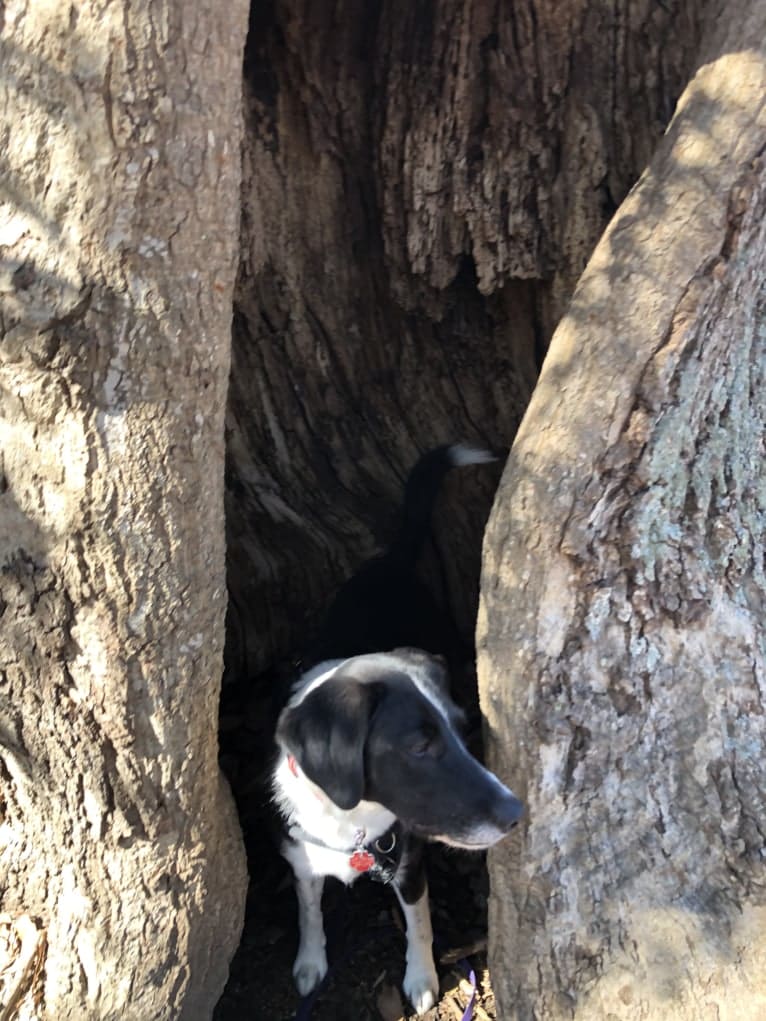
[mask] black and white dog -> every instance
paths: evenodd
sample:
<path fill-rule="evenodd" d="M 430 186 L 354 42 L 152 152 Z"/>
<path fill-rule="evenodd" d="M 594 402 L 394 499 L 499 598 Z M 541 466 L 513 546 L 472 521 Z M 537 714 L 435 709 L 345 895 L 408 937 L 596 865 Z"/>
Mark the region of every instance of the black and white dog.
<path fill-rule="evenodd" d="M 321 901 L 325 876 L 334 876 L 349 885 L 363 873 L 393 885 L 405 915 L 408 934 L 404 991 L 419 1014 L 434 1005 L 438 992 L 426 879 L 422 863 L 423 841 L 436 841 L 467 849 L 485 849 L 507 835 L 522 815 L 522 805 L 512 792 L 470 755 L 458 734 L 463 712 L 451 701 L 445 660 L 416 648 L 405 647 L 323 661 L 300 677 L 278 722 L 276 737 L 279 750 L 272 776 L 274 799 L 286 825 L 281 851 L 294 870 L 299 907 L 300 943 L 293 970 L 298 990 L 304 996 L 317 986 L 327 971 Z M 405 494 L 403 533 L 426 522 L 442 469 L 421 475 L 421 485 L 409 485 L 418 472 L 415 466 Z M 437 469 L 490 458 L 468 448 L 445 447 L 426 456 Z M 375 585 L 360 585 L 352 605 L 358 619 L 372 618 L 361 606 L 361 596 L 371 591 L 373 609 L 379 592 Z M 403 574 L 403 557 L 381 571 L 384 582 Z M 330 613 L 330 622 L 335 628 L 340 616 Z"/>

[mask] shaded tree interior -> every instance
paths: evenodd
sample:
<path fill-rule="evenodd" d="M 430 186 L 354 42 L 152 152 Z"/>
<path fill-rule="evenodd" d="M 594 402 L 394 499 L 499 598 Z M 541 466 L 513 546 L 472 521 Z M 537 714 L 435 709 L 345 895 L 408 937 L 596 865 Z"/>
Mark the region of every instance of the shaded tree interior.
<path fill-rule="evenodd" d="M 516 5 L 450 0 L 423 3 L 275 0 L 253 5 L 244 68 L 245 145 L 243 159 L 241 261 L 235 306 L 227 433 L 226 493 L 229 605 L 221 746 L 245 824 L 260 834 L 251 844 L 251 874 L 263 872 L 256 776 L 270 751 L 267 713 L 272 687 L 299 658 L 339 585 L 391 537 L 405 476 L 420 454 L 438 444 L 466 439 L 499 450 L 510 446 L 556 323 L 604 225 L 643 169 L 675 106 L 698 42 L 699 2 L 598 4 L 536 0 Z M 465 637 L 471 639 L 477 605 L 482 534 L 502 464 L 452 472 L 440 497 L 422 573 Z M 476 691 L 468 684 L 460 697 L 471 704 Z"/>

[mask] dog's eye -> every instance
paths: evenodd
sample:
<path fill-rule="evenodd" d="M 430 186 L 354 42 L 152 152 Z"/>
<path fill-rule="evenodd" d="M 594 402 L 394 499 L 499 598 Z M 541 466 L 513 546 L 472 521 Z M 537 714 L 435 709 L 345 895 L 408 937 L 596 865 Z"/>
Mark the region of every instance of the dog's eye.
<path fill-rule="evenodd" d="M 411 754 L 417 757 L 422 757 L 428 753 L 431 743 L 430 739 L 424 738 L 412 744 L 409 750 Z"/>
<path fill-rule="evenodd" d="M 408 753 L 416 757 L 422 757 L 433 751 L 435 746 L 435 734 L 420 732 L 413 735 L 407 743 L 407 749 Z"/>

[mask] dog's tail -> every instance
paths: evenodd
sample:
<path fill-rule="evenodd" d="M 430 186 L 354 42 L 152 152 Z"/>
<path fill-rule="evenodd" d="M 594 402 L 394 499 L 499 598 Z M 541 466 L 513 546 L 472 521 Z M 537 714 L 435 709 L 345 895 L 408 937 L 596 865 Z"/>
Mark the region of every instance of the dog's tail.
<path fill-rule="evenodd" d="M 487 449 L 468 444 L 454 444 L 437 447 L 422 456 L 411 471 L 406 481 L 399 532 L 386 555 L 403 567 L 415 567 L 427 536 L 433 507 L 444 477 L 453 467 L 497 461 L 497 456 Z"/>

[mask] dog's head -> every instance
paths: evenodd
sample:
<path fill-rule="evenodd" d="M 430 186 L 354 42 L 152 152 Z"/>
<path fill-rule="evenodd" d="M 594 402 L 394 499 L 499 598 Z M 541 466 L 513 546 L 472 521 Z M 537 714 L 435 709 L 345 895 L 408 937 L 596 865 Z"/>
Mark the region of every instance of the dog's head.
<path fill-rule="evenodd" d="M 362 800 L 379 803 L 395 815 L 406 828 L 419 835 L 461 847 L 482 849 L 505 837 L 522 815 L 522 803 L 491 773 L 469 754 L 455 728 L 461 713 L 447 695 L 445 670 L 439 660 L 414 650 L 398 650 L 394 653 L 353 657 L 340 665 L 282 711 L 277 731 L 277 741 L 294 758 L 309 780 L 321 789 L 340 809 L 351 810 Z"/>

